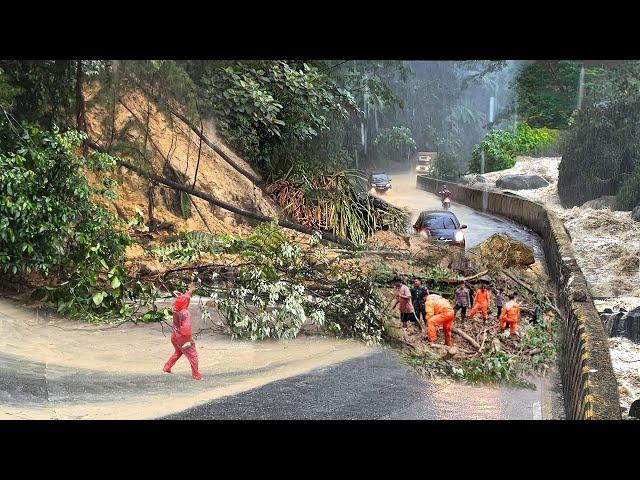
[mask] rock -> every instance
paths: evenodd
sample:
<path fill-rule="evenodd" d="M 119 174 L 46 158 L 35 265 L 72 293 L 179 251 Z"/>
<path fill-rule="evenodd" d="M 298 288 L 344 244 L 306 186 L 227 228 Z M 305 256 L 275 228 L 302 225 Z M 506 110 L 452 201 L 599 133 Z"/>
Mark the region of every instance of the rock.
<path fill-rule="evenodd" d="M 500 177 L 496 182 L 496 187 L 501 189 L 524 190 L 543 188 L 549 185 L 549 182 L 541 176 L 536 174 L 507 174 Z"/>
<path fill-rule="evenodd" d="M 601 197 L 585 202 L 581 207 L 596 209 L 596 210 L 603 209 L 607 209 L 614 210 L 616 200 L 616 196 L 601 196 Z"/>
<path fill-rule="evenodd" d="M 515 266 L 528 266 L 535 263 L 533 251 L 528 245 L 514 239 L 503 233 L 498 233 L 493 235 L 479 245 L 468 250 L 467 254 L 471 261 L 478 265 L 489 266 L 494 266 L 500 268 L 509 268 Z"/>
<path fill-rule="evenodd" d="M 640 221 L 640 205 L 638 205 L 632 210 L 631 214 L 631 218 L 635 221 Z"/>
<path fill-rule="evenodd" d="M 614 313 L 612 309 L 607 307 L 603 311 L 603 313 L 608 314 Z"/>
<path fill-rule="evenodd" d="M 618 332 L 620 332 L 620 326 L 619 328 L 620 321 L 624 316 L 623 312 L 614 313 L 606 311 L 600 314 L 600 315 L 605 331 L 609 337 L 616 336 L 620 336 Z M 616 334 L 613 333 L 615 330 Z"/>
<path fill-rule="evenodd" d="M 631 405 L 629 412 L 629 416 L 632 417 L 636 418 L 640 418 L 640 399 L 634 401 Z"/>
<path fill-rule="evenodd" d="M 640 343 L 640 307 L 639 307 L 628 312 L 619 312 L 614 314 L 608 313 L 602 313 L 601 316 L 605 330 L 609 337 L 623 337 L 627 338 L 635 343 Z"/>

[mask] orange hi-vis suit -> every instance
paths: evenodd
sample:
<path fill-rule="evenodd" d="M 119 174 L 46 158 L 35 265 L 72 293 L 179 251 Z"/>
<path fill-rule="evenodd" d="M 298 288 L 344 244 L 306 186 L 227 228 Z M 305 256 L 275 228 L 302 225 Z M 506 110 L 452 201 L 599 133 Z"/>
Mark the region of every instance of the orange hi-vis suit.
<path fill-rule="evenodd" d="M 425 297 L 425 315 L 427 326 L 429 341 L 434 342 L 437 340 L 437 326 L 442 325 L 445 337 L 445 344 L 452 347 L 452 327 L 455 313 L 450 303 L 442 297 L 433 293 Z"/>
<path fill-rule="evenodd" d="M 489 302 L 490 298 L 488 289 L 484 290 L 480 289 L 475 293 L 474 298 L 474 302 L 472 310 L 468 313 L 468 318 L 473 318 L 480 309 L 485 321 L 488 317 L 488 310 Z"/>
<path fill-rule="evenodd" d="M 517 325 L 520 319 L 520 305 L 514 300 L 509 300 L 505 305 L 500 316 L 499 321 L 499 326 L 502 330 L 508 322 L 509 324 L 511 334 L 516 332 Z"/>

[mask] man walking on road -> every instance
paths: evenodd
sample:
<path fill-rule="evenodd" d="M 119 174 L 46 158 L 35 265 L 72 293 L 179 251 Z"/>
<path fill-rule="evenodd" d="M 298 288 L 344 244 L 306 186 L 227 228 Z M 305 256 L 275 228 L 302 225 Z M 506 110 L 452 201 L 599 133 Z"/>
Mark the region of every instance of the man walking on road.
<path fill-rule="evenodd" d="M 412 301 L 412 296 L 408 287 L 402 283 L 400 278 L 396 277 L 393 281 L 394 285 L 395 302 L 392 308 L 394 310 L 397 305 L 399 308 L 403 330 L 406 329 L 408 322 L 417 322 L 417 319 Z"/>
<path fill-rule="evenodd" d="M 192 284 L 184 294 L 178 296 L 172 305 L 173 319 L 171 342 L 174 348 L 174 352 L 164 366 L 163 371 L 170 374 L 172 368 L 179 358 L 183 355 L 187 358 L 190 364 L 192 372 L 192 378 L 195 380 L 204 380 L 198 369 L 198 355 L 192 334 L 191 315 L 188 309 L 190 303 L 191 295 L 195 289 L 195 285 Z"/>

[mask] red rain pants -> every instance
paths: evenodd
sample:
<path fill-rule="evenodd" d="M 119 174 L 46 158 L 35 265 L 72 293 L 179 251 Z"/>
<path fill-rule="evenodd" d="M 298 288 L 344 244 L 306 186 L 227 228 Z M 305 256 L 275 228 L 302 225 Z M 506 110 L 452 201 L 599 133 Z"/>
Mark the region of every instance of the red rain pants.
<path fill-rule="evenodd" d="M 191 366 L 192 374 L 192 379 L 201 379 L 202 377 L 198 370 L 198 354 L 195 346 L 194 345 L 184 348 L 181 346 L 187 342 L 189 338 L 175 333 L 172 333 L 171 340 L 175 350 L 173 354 L 166 363 L 163 369 L 166 372 L 170 372 L 172 368 L 179 358 L 184 354 L 188 360 Z"/>

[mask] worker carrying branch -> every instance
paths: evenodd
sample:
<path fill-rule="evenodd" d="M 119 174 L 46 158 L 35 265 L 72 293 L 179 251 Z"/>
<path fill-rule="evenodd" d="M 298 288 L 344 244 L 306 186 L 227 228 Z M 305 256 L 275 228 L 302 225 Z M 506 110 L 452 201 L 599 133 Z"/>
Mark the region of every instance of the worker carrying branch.
<path fill-rule="evenodd" d="M 445 338 L 445 344 L 448 346 L 453 346 L 452 337 L 452 332 L 454 317 L 454 312 L 453 308 L 449 302 L 441 296 L 434 294 L 430 294 L 424 296 L 425 314 L 429 342 L 435 342 L 437 339 L 437 327 L 442 325 Z"/>
<path fill-rule="evenodd" d="M 499 319 L 499 327 L 501 330 L 506 328 L 507 324 L 509 328 L 509 332 L 505 332 L 506 337 L 513 334 L 519 335 L 516 329 L 520 318 L 520 306 L 516 300 L 516 293 L 509 294 L 509 301 L 505 304 Z"/>
<path fill-rule="evenodd" d="M 481 310 L 484 321 L 486 322 L 488 318 L 488 309 L 490 298 L 489 292 L 486 285 L 482 284 L 477 292 L 475 293 L 473 307 L 469 314 L 468 318 L 473 319 L 479 310 Z"/>

